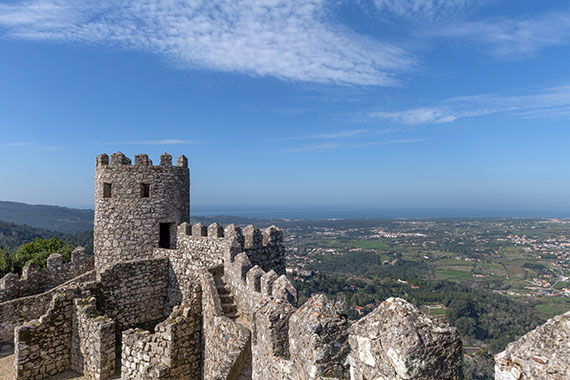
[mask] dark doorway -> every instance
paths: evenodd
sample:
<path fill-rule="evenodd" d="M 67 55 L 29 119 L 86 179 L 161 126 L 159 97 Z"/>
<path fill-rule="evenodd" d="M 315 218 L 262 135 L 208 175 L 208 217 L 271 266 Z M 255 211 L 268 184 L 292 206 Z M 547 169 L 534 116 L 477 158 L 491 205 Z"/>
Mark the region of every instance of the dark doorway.
<path fill-rule="evenodd" d="M 172 223 L 160 223 L 159 249 L 160 248 L 167 248 L 167 249 L 171 248 L 170 236 L 171 224 Z"/>

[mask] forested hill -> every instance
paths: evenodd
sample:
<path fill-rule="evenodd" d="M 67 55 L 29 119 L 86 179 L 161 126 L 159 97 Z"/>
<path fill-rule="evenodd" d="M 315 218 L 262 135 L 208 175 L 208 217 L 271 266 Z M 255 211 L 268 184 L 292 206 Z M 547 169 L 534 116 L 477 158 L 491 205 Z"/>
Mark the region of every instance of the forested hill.
<path fill-rule="evenodd" d="M 65 207 L 42 205 L 32 205 L 23 203 L 4 201 L 0 201 L 0 220 L 20 225 L 26 225 L 47 230 L 57 231 L 64 233 L 74 233 L 91 230 L 93 229 L 93 210 L 74 209 Z"/>
<path fill-rule="evenodd" d="M 24 244 L 32 242 L 39 238 L 44 239 L 48 239 L 54 237 L 59 240 L 70 243 L 74 246 L 84 246 L 89 253 L 92 253 L 93 242 L 92 235 L 92 231 L 87 231 L 71 234 L 48 230 L 39 228 L 31 227 L 27 225 L 18 225 L 0 220 L 0 249 L 4 248 L 12 251 Z"/>

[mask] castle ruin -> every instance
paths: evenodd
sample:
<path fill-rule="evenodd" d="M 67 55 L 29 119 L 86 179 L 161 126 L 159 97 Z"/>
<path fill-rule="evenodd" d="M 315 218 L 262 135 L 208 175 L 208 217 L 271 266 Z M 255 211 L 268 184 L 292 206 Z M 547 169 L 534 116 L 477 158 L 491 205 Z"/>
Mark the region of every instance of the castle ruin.
<path fill-rule="evenodd" d="M 25 267 L 21 278 L 10 273 L 0 281 L 0 344 L 14 342 L 13 379 L 44 379 L 71 369 L 91 379 L 109 379 L 302 380 L 346 379 L 361 380 L 462 380 L 462 345 L 456 330 L 445 323 L 428 317 L 403 299 L 389 298 L 368 315 L 355 322 L 348 320 L 336 303 L 322 295 L 315 295 L 300 307 L 296 305 L 297 293 L 293 284 L 285 275 L 285 262 L 282 230 L 273 226 L 261 231 L 253 227 L 189 224 L 189 171 L 187 158 L 181 155 L 174 166 L 170 154 L 161 155 L 159 165 L 154 165 L 147 155 L 136 155 L 134 164 L 120 152 L 110 156 L 102 153 L 96 160 L 94 243 L 94 257 L 87 256 L 81 248 L 74 250 L 71 263 L 63 263 L 61 255 L 51 255 L 44 271 L 32 264 Z M 514 379 L 561 379 L 570 377 L 539 377 L 519 364 Z M 509 348 L 499 359 L 505 361 L 500 373 L 512 373 L 509 360 L 517 354 Z M 566 318 L 559 324 L 567 333 L 557 336 L 567 338 L 570 327 Z M 557 362 L 558 368 L 568 371 L 569 366 Z M 537 360 L 528 359 L 531 367 Z"/>

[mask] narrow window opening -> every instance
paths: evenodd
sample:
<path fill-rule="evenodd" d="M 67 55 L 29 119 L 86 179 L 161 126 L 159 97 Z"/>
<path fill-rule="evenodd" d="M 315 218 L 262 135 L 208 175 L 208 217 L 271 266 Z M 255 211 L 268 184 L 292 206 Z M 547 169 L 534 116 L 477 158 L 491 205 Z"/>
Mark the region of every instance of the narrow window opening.
<path fill-rule="evenodd" d="M 146 198 L 150 197 L 150 184 L 142 183 L 140 185 L 140 194 L 141 198 Z"/>
<path fill-rule="evenodd" d="M 171 245 L 170 237 L 171 223 L 160 223 L 159 240 L 159 248 L 165 248 L 170 249 Z"/>
<path fill-rule="evenodd" d="M 103 186 L 103 197 L 106 198 L 111 198 L 112 194 L 112 187 L 111 183 L 104 183 Z"/>

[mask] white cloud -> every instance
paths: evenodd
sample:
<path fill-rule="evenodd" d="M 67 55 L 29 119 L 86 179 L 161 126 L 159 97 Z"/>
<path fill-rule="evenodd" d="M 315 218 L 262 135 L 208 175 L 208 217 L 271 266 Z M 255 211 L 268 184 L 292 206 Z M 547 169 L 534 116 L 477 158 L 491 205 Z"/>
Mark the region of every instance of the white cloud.
<path fill-rule="evenodd" d="M 517 91 L 517 95 L 508 94 L 504 95 L 489 94 L 472 96 L 455 97 L 442 101 L 441 104 L 418 108 L 413 108 L 401 111 L 383 111 L 371 112 L 368 116 L 373 119 L 388 120 L 397 124 L 415 125 L 449 123 L 459 119 L 496 114 L 504 114 L 512 117 L 529 118 L 567 118 L 570 114 L 570 84 L 562 84 L 538 89 L 521 89 Z"/>
<path fill-rule="evenodd" d="M 424 34 L 424 36 L 453 38 L 481 45 L 485 52 L 500 58 L 511 60 L 532 57 L 539 51 L 548 47 L 568 44 L 570 37 L 570 12 L 552 12 L 535 17 L 472 22 L 466 22 L 450 25 Z"/>
<path fill-rule="evenodd" d="M 124 145 L 178 145 L 191 144 L 195 144 L 198 142 L 191 140 L 169 139 L 162 139 L 158 140 L 151 140 L 135 141 L 131 141 L 119 143 L 113 143 L 111 144 Z"/>
<path fill-rule="evenodd" d="M 243 73 L 255 76 L 267 76 L 287 80 L 342 84 L 390 86 L 396 84 L 398 74 L 415 67 L 415 59 L 395 46 L 359 35 L 342 26 L 334 25 L 327 21 L 326 0 L 136 0 L 117 2 L 106 0 L 95 1 L 79 0 L 36 0 L 12 5 L 0 5 L 0 31 L 13 38 L 85 43 L 134 49 L 165 56 L 183 67 Z"/>
<path fill-rule="evenodd" d="M 403 144 L 415 143 L 427 140 L 425 139 L 415 138 L 413 139 L 383 140 L 374 141 L 358 142 L 349 143 L 343 142 L 326 142 L 310 144 L 283 150 L 285 152 L 297 152 L 320 151 L 340 150 L 359 149 L 380 145 Z"/>
<path fill-rule="evenodd" d="M 297 136 L 263 140 L 266 142 L 293 141 L 291 140 L 309 140 L 324 139 L 322 140 L 338 139 L 355 137 L 369 132 L 368 130 L 362 129 L 350 129 L 352 130 L 347 130 L 328 133 L 316 134 Z"/>
<path fill-rule="evenodd" d="M 438 21 L 455 18 L 481 6 L 491 1 L 489 0 L 374 0 L 375 4 L 380 11 L 385 11 L 390 12 L 398 16 L 414 21 Z"/>

